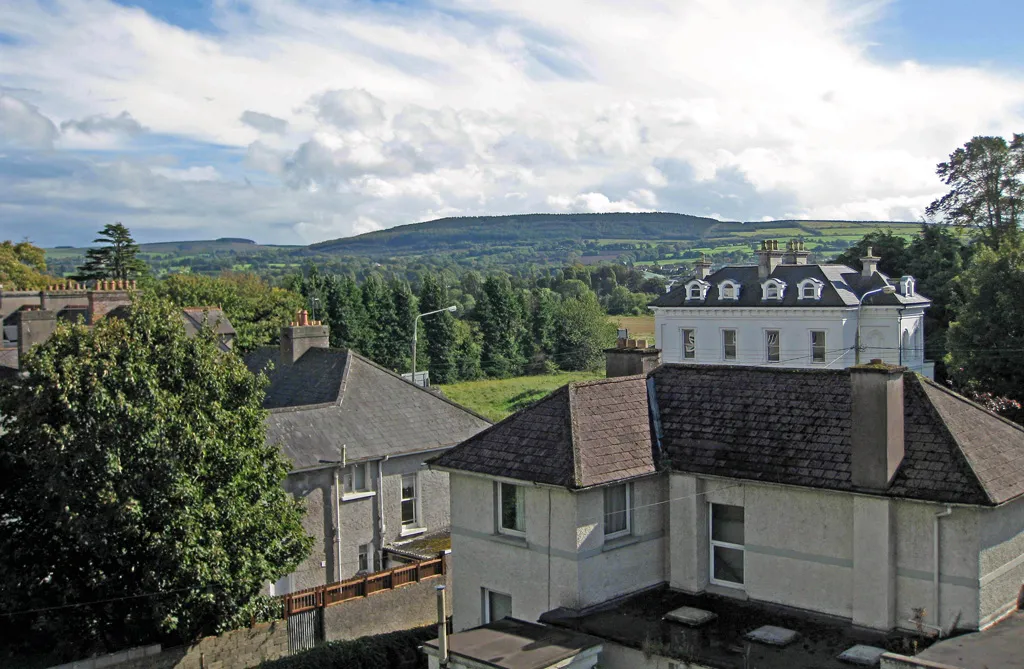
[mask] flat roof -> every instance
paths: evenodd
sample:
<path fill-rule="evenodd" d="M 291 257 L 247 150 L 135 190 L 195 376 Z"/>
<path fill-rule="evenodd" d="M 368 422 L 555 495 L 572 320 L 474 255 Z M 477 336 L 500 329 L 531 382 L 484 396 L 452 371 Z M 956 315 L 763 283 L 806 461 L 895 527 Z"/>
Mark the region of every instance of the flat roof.
<path fill-rule="evenodd" d="M 543 669 L 601 645 L 601 641 L 592 637 L 566 630 L 510 618 L 505 618 L 480 627 L 449 635 L 449 652 L 451 656 L 463 658 L 501 669 Z M 436 651 L 438 644 L 434 638 L 423 645 Z"/>
<path fill-rule="evenodd" d="M 963 635 L 940 641 L 918 654 L 916 658 L 965 669 L 972 669 L 986 667 L 1006 669 L 1024 667 L 1024 612 L 1018 611 L 987 630 Z"/>
<path fill-rule="evenodd" d="M 840 654 L 858 644 L 877 647 L 908 655 L 913 647 L 911 639 L 918 638 L 918 647 L 929 642 L 910 633 L 892 632 L 886 633 L 855 627 L 847 620 L 787 607 L 707 594 L 691 595 L 662 586 L 604 606 L 577 614 L 561 609 L 543 614 L 542 621 L 650 653 L 719 669 L 743 669 L 748 666 L 763 669 L 851 669 L 851 665 L 837 659 Z M 797 632 L 796 640 L 782 647 L 763 644 L 746 639 L 747 634 L 765 625 L 776 626 Z M 694 627 L 663 619 L 665 614 L 684 606 L 708 611 L 717 615 L 713 621 Z"/>

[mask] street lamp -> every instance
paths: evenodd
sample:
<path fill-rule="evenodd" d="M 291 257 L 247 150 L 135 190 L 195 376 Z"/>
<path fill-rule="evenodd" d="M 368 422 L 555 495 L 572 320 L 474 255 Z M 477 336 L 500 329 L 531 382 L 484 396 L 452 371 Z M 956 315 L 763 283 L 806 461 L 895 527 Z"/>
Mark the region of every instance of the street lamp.
<path fill-rule="evenodd" d="M 896 292 L 896 288 L 892 285 L 886 284 L 885 286 L 871 290 L 865 293 L 860 297 L 857 315 L 857 326 L 855 338 L 855 364 L 860 365 L 861 339 L 860 335 L 861 315 L 861 311 L 864 305 L 864 300 L 871 295 L 881 293 L 888 295 Z"/>
<path fill-rule="evenodd" d="M 457 305 L 452 305 L 445 308 L 419 314 L 414 318 L 414 330 L 412 344 L 412 383 L 417 386 L 416 377 L 417 333 L 417 328 L 419 319 L 426 316 L 444 312 L 455 312 L 457 309 Z"/>

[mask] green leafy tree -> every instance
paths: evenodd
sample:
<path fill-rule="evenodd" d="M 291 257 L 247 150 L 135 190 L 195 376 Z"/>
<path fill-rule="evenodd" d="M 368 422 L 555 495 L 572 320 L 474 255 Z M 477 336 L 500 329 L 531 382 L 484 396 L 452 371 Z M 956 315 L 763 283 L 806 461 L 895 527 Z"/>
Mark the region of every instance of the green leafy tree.
<path fill-rule="evenodd" d="M 555 349 L 558 364 L 563 370 L 578 371 L 598 369 L 604 361 L 603 351 L 614 343 L 617 328 L 607 317 L 593 293 L 586 293 L 580 297 L 563 299 L 560 305 L 556 328 Z"/>
<path fill-rule="evenodd" d="M 979 230 L 981 241 L 996 249 L 1004 238 L 1017 236 L 1024 216 L 1024 134 L 1014 134 L 1010 142 L 999 136 L 976 136 L 949 155 L 949 160 L 938 165 L 937 174 L 951 190 L 930 204 L 926 212 L 931 216 L 939 217 L 946 223 Z"/>
<path fill-rule="evenodd" d="M 181 307 L 220 306 L 236 330 L 235 348 L 242 353 L 261 346 L 278 344 L 281 327 L 294 320 L 296 312 L 304 307 L 305 301 L 301 295 L 290 290 L 272 287 L 254 274 L 225 272 L 218 277 L 189 274 L 174 274 L 155 284 L 155 293 Z"/>
<path fill-rule="evenodd" d="M 16 243 L 9 241 L 3 241 L 0 245 L 0 286 L 9 290 L 24 290 L 41 289 L 58 281 L 47 275 L 47 268 L 45 260 L 45 251 L 27 241 Z"/>
<path fill-rule="evenodd" d="M 483 377 L 481 362 L 482 348 L 479 333 L 470 322 L 463 320 L 455 320 L 455 355 L 457 379 L 461 381 L 475 380 Z"/>
<path fill-rule="evenodd" d="M 303 509 L 281 486 L 289 466 L 276 445 L 267 443 L 262 402 L 265 377 L 252 375 L 237 356 L 221 354 L 211 331 L 187 337 L 177 308 L 148 294 L 135 301 L 124 319 L 104 319 L 92 328 L 61 323 L 52 337 L 25 356 L 25 374 L 0 393 L 0 514 L 4 526 L 0 543 L 0 613 L 33 610 L 37 613 L 5 617 L 5 639 L 57 647 L 65 658 L 157 641 L 181 643 L 221 630 L 257 599 L 264 584 L 294 570 L 312 546 L 302 527 Z"/>
<path fill-rule="evenodd" d="M 457 335 L 454 315 L 448 312 L 442 312 L 423 319 L 422 326 L 426 347 L 431 383 L 442 384 L 452 383 L 458 379 L 458 364 L 456 346 Z M 447 285 L 443 283 L 433 274 L 428 273 L 424 276 L 420 293 L 420 307 L 423 313 L 445 308 L 451 305 Z"/>
<path fill-rule="evenodd" d="M 533 336 L 540 351 L 548 356 L 554 353 L 555 327 L 557 321 L 559 297 L 555 292 L 548 288 L 536 288 L 533 292 L 533 307 L 532 330 Z"/>
<path fill-rule="evenodd" d="M 387 352 L 386 340 L 389 335 L 388 328 L 395 321 L 394 308 L 390 291 L 379 274 L 373 273 L 368 276 L 361 287 L 361 296 L 364 310 L 366 315 L 367 331 L 362 350 L 360 352 L 376 362 L 382 364 Z"/>
<path fill-rule="evenodd" d="M 368 339 L 366 310 L 363 303 L 360 288 L 353 278 L 334 276 L 328 281 L 326 293 L 326 319 L 330 327 L 331 345 L 337 347 L 349 347 L 362 352 L 364 343 Z"/>
<path fill-rule="evenodd" d="M 113 279 L 118 280 L 127 280 L 140 277 L 147 272 L 147 265 L 137 257 L 139 249 L 126 226 L 118 222 L 104 227 L 93 241 L 103 246 L 87 250 L 85 263 L 79 267 L 75 279 L 80 281 Z"/>
<path fill-rule="evenodd" d="M 408 281 L 395 278 L 389 284 L 391 299 L 394 308 L 393 319 L 385 325 L 387 336 L 385 340 L 385 352 L 383 360 L 378 362 L 390 368 L 400 372 L 411 371 L 411 347 L 413 336 L 414 320 L 419 312 L 416 296 L 412 291 Z"/>
<path fill-rule="evenodd" d="M 865 256 L 869 247 L 874 256 L 878 256 L 880 260 L 878 266 L 879 271 L 891 277 L 898 277 L 905 274 L 907 241 L 890 230 L 878 229 L 867 234 L 859 241 L 836 257 L 833 261 L 858 270 L 862 269 L 861 258 Z"/>
<path fill-rule="evenodd" d="M 959 278 L 957 299 L 954 305 L 956 320 L 950 324 L 947 340 L 948 349 L 947 370 L 957 386 L 970 392 L 989 393 L 1019 401 L 1024 400 L 1024 348 L 1024 249 L 1021 244 L 1005 241 L 997 250 L 983 246 L 976 251 L 968 268 Z"/>
<path fill-rule="evenodd" d="M 522 331 L 527 327 L 522 317 L 522 310 L 517 294 L 512 288 L 507 276 L 501 275 L 492 275 L 484 281 L 477 306 L 476 313 L 483 339 L 482 344 L 481 365 L 485 373 L 489 376 L 501 378 L 521 375 L 526 362 L 526 357 L 521 349 Z"/>

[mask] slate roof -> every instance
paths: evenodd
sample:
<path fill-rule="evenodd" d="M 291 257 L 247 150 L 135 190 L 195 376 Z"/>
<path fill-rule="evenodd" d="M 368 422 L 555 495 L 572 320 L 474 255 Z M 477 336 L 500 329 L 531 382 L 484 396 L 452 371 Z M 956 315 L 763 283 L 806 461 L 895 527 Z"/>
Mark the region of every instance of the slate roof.
<path fill-rule="evenodd" d="M 296 470 L 321 466 L 320 460 L 339 461 L 344 444 L 348 461 L 355 462 L 439 449 L 455 445 L 490 425 L 489 421 L 441 396 L 414 385 L 352 351 L 344 349 L 311 348 L 291 366 L 278 363 L 278 348 L 261 348 L 247 355 L 244 360 L 252 371 L 260 371 L 273 361 L 264 407 L 270 410 L 267 421 L 267 439 L 279 443 Z"/>
<path fill-rule="evenodd" d="M 573 489 L 584 488 L 656 472 L 652 455 L 645 380 L 641 375 L 567 384 L 528 408 L 502 421 L 431 461 L 432 466 L 562 486 Z"/>
<path fill-rule="evenodd" d="M 652 372 L 663 435 L 661 443 L 673 470 L 836 490 L 853 490 L 850 475 L 851 384 L 849 370 L 796 370 L 700 365 L 664 365 Z M 905 457 L 886 495 L 942 502 L 991 505 L 1003 503 L 1024 492 L 1024 430 L 922 377 L 904 374 L 904 427 Z"/>
<path fill-rule="evenodd" d="M 887 276 L 877 271 L 870 277 L 863 277 L 860 272 L 844 265 L 810 265 L 781 264 L 765 279 L 758 278 L 758 266 L 726 266 L 711 274 L 705 280 L 713 287 L 707 291 L 705 300 L 687 300 L 686 285 L 691 279 L 680 281 L 674 289 L 653 301 L 650 306 L 663 307 L 858 307 L 860 297 L 869 291 L 891 282 Z M 898 292 L 890 295 L 878 293 L 866 299 L 865 305 L 880 306 L 925 305 L 930 304 L 928 299 L 918 294 L 907 298 Z M 769 278 L 775 278 L 784 281 L 787 286 L 782 300 L 762 300 L 761 284 Z M 799 299 L 798 284 L 806 278 L 817 279 L 824 284 L 820 300 Z M 739 299 L 719 299 L 717 284 L 730 278 L 741 285 Z"/>
<path fill-rule="evenodd" d="M 182 309 L 187 334 L 192 335 L 208 325 L 212 324 L 216 334 L 223 336 L 237 334 L 223 310 L 218 307 L 186 307 Z"/>

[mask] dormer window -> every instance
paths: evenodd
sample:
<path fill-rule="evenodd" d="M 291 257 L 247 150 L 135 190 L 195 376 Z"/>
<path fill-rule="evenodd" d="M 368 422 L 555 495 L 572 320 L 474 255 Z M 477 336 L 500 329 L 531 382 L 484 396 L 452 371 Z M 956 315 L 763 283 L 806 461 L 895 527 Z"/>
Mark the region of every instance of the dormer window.
<path fill-rule="evenodd" d="M 686 297 L 687 301 L 694 300 L 704 300 L 711 284 L 701 280 L 693 280 L 686 285 Z"/>
<path fill-rule="evenodd" d="M 899 280 L 899 288 L 900 294 L 906 297 L 911 297 L 915 295 L 915 279 L 911 276 L 902 276 Z"/>
<path fill-rule="evenodd" d="M 820 300 L 824 283 L 818 279 L 812 278 L 806 278 L 798 284 L 798 300 Z"/>
<path fill-rule="evenodd" d="M 782 300 L 785 293 L 786 283 L 777 279 L 769 279 L 762 284 L 762 290 L 763 300 Z"/>
<path fill-rule="evenodd" d="M 726 280 L 718 284 L 719 298 L 723 300 L 738 300 L 740 293 L 740 284 L 732 280 Z"/>

